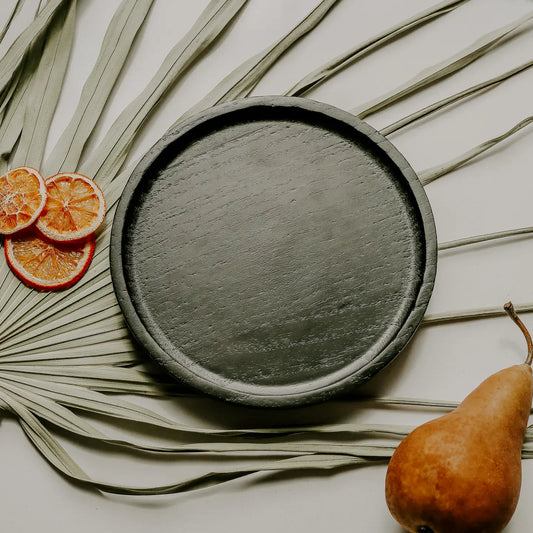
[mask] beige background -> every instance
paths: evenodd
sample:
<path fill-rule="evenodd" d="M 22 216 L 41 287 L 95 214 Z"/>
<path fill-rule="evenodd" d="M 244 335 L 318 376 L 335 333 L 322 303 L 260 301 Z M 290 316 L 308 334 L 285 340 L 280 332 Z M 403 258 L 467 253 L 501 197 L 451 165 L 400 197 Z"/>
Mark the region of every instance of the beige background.
<path fill-rule="evenodd" d="M 145 532 L 253 532 L 289 531 L 296 533 L 372 531 L 380 533 L 401 531 L 388 514 L 383 493 L 385 466 L 367 467 L 324 474 L 288 475 L 256 475 L 219 487 L 185 495 L 145 498 L 102 495 L 71 484 L 59 476 L 34 450 L 13 420 L 3 420 L 0 429 L 0 473 L 1 529 L 7 532 Z M 422 328 L 405 353 L 363 389 L 365 393 L 458 401 L 489 374 L 525 357 L 524 340 L 507 317 Z M 427 187 L 441 242 L 467 236 L 532 225 L 533 170 L 532 131 L 527 129 L 496 150 Z M 466 6 L 373 54 L 320 87 L 310 96 L 348 110 L 399 84 L 422 69 L 460 50 L 479 36 L 510 21 L 533 8 L 532 0 L 472 0 Z M 481 142 L 502 133 L 533 112 L 533 68 L 497 88 L 389 137 L 418 171 L 444 161 Z M 428 312 L 434 313 L 500 305 L 511 298 L 516 304 L 533 302 L 533 245 L 530 237 L 440 253 L 436 287 Z M 316 0 L 251 0 L 230 31 L 212 52 L 175 87 L 172 96 L 150 121 L 134 151 L 139 156 L 159 138 L 176 118 L 236 65 L 280 36 L 316 5 Z M 324 61 L 431 4 L 426 0 L 343 0 L 317 29 L 287 54 L 265 78 L 254 94 L 279 94 Z M 180 38 L 208 2 L 204 0 L 156 0 L 96 138 L 100 138 L 120 110 L 140 91 L 170 47 Z M 340 402 L 284 413 L 264 413 L 225 406 L 211 400 L 197 399 L 178 405 L 166 401 L 156 407 L 186 422 L 213 423 L 220 419 L 258 425 L 270 421 L 314 422 L 323 420 L 419 423 L 436 412 L 361 409 L 354 404 Z M 65 438 L 61 440 L 93 477 L 142 484 L 170 482 L 218 465 L 216 461 L 178 460 L 170 463 L 85 447 Z M 460 73 L 368 119 L 378 129 L 416 109 L 532 58 L 533 30 L 532 26 Z M 50 136 L 49 149 L 66 124 L 98 52 L 100 41 L 118 0 L 80 0 L 78 26 L 71 66 Z M 527 532 L 533 519 L 533 461 L 525 461 L 522 497 L 508 532 Z M 5 20 L 14 1 L 1 0 L 0 21 Z M 533 314 L 523 316 L 533 329 Z"/>

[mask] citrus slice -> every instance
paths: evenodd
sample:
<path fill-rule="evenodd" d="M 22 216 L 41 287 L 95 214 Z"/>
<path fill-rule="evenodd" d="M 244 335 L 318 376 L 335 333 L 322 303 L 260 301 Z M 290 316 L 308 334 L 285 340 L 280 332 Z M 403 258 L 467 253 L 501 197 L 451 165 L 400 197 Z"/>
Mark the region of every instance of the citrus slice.
<path fill-rule="evenodd" d="M 71 243 L 57 243 L 44 238 L 32 231 L 27 231 L 5 239 L 5 253 L 8 264 L 16 275 L 29 286 L 41 290 L 55 290 L 62 289 L 72 286 L 81 278 L 88 268 L 94 253 L 95 241 L 94 235 L 88 238 L 83 242 Z"/>
<path fill-rule="evenodd" d="M 41 213 L 45 205 L 46 197 L 46 189 L 44 180 L 38 171 L 29 167 L 19 167 L 8 172 L 0 177 L 0 234 L 9 235 L 14 233 L 31 225 Z"/>
<path fill-rule="evenodd" d="M 84 238 L 95 232 L 104 219 L 106 206 L 102 191 L 94 181 L 87 177 L 76 173 L 60 173 L 45 180 L 47 197 L 45 206 L 37 221 L 37 228 L 47 237 L 55 241 L 72 241 Z"/>

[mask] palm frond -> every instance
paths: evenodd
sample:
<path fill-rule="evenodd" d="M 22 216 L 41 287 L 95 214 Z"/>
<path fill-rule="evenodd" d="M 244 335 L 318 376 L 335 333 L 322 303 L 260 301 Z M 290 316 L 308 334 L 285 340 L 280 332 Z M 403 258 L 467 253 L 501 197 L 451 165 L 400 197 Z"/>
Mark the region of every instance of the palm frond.
<path fill-rule="evenodd" d="M 362 119 L 446 77 L 466 67 L 487 53 L 518 29 L 527 24 L 533 19 L 533 12 L 529 13 L 502 27 L 486 34 L 459 52 L 433 66 L 427 68 L 411 79 L 381 96 L 356 108 L 352 112 Z"/>
<path fill-rule="evenodd" d="M 424 186 L 447 174 L 461 167 L 478 156 L 506 140 L 528 126 L 533 122 L 533 116 L 529 116 L 518 123 L 504 133 L 496 137 L 486 141 L 478 145 L 449 161 L 437 165 L 428 169 L 418 172 L 419 179 Z"/>
<path fill-rule="evenodd" d="M 4 24 L 4 25 L 0 31 L 0 43 L 2 42 L 5 36 L 9 30 L 13 21 L 21 10 L 24 4 L 24 0 L 17 0 L 11 11 L 8 16 Z"/>
<path fill-rule="evenodd" d="M 533 60 L 529 60 L 524 63 L 505 72 L 468 88 L 455 94 L 440 100 L 409 115 L 380 130 L 381 134 L 387 136 L 423 118 L 428 117 L 437 112 L 460 101 L 481 93 L 497 86 L 517 75 L 527 70 L 533 66 Z"/>
<path fill-rule="evenodd" d="M 431 21 L 458 8 L 470 0 L 446 0 L 410 17 L 381 33 L 370 38 L 324 64 L 303 78 L 284 94 L 288 96 L 303 96 L 345 68 L 374 51 L 400 37 L 405 35 Z"/>
<path fill-rule="evenodd" d="M 5 91 L 14 77 L 24 58 L 34 41 L 45 32 L 52 22 L 57 11 L 62 5 L 72 0 L 50 0 L 46 5 L 43 10 L 39 12 L 35 19 L 17 38 L 6 53 L 0 60 L 0 102 L 5 101 Z"/>
<path fill-rule="evenodd" d="M 119 116 L 87 161 L 81 164 L 80 172 L 90 176 L 101 183 L 105 191 L 105 187 L 115 176 L 123 165 L 129 150 L 142 126 L 150 113 L 154 110 L 164 95 L 176 81 L 201 55 L 204 51 L 218 39 L 243 6 L 247 0 L 212 0 L 184 38 L 171 50 L 150 82 L 134 101 L 129 104 Z"/>
<path fill-rule="evenodd" d="M 200 101 L 183 114 L 173 126 L 200 111 L 221 103 L 248 96 L 264 75 L 270 68 L 285 52 L 305 35 L 315 28 L 339 0 L 322 0 L 317 7 L 288 33 L 263 51 L 244 62 L 233 71 Z"/>
<path fill-rule="evenodd" d="M 113 16 L 103 40 L 97 60 L 91 72 L 84 85 L 80 99 L 71 120 L 61 135 L 45 165 L 45 174 L 49 175 L 57 172 L 68 171 L 77 167 L 84 147 L 96 124 L 105 106 L 128 57 L 134 40 L 143 24 L 152 5 L 154 0 L 141 0 L 134 2 L 123 0 Z"/>
<path fill-rule="evenodd" d="M 72 0 L 58 11 L 46 33 L 46 39 L 36 72 L 33 76 L 28 91 L 27 109 L 24 118 L 21 136 L 12 163 L 15 167 L 24 165 L 36 168 L 40 168 L 48 134 L 62 87 L 69 59 L 74 37 L 77 0 Z"/>

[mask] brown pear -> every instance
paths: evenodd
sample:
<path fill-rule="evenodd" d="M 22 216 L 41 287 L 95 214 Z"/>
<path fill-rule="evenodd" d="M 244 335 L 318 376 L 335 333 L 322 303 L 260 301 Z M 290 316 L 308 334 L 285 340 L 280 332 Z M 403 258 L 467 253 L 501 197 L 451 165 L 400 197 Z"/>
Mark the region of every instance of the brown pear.
<path fill-rule="evenodd" d="M 528 332 L 509 302 L 504 308 L 525 334 L 528 345 L 528 356 L 525 363 L 507 368 L 489 377 L 464 400 L 454 411 L 420 426 L 409 434 L 400 444 L 392 457 L 387 470 L 385 491 L 387 504 L 393 517 L 408 531 L 414 533 L 496 533 L 502 531 L 513 515 L 519 498 L 521 483 L 521 452 L 532 402 L 532 373 L 533 345 Z"/>

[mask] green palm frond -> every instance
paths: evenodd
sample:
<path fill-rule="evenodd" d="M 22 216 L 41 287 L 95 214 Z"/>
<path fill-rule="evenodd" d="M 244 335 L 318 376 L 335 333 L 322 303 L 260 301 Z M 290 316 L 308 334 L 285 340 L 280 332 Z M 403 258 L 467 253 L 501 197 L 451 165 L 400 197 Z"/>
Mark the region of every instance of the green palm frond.
<path fill-rule="evenodd" d="M 530 22 L 533 18 L 533 12 L 530 12 L 514 21 L 486 34 L 461 51 L 442 61 L 425 69 L 414 77 L 383 95 L 352 110 L 352 112 L 360 118 L 365 118 L 406 97 L 466 67 L 493 49 L 516 31 Z"/>

